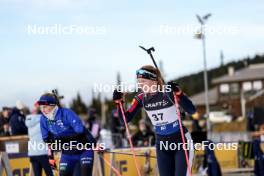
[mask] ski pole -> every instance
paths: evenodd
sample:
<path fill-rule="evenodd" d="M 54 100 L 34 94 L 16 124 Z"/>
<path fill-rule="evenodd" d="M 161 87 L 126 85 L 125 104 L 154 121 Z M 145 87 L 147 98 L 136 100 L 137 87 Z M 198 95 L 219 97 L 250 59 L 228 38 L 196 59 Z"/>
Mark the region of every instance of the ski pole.
<path fill-rule="evenodd" d="M 152 54 L 152 52 L 156 51 L 155 50 L 154 47 L 152 47 L 148 49 L 144 48 L 143 46 L 139 46 L 139 47 L 147 52 L 150 56 L 156 68 L 158 68 L 158 67 Z"/>
<path fill-rule="evenodd" d="M 133 156 L 136 168 L 138 176 L 141 176 L 140 170 L 138 164 L 134 148 L 131 138 L 131 136 L 128 126 L 125 115 L 122 103 L 121 101 L 118 101 L 118 105 L 121 111 L 123 120 L 125 124 L 127 134 L 130 145 L 130 147 L 132 151 Z"/>
<path fill-rule="evenodd" d="M 110 168 L 117 176 L 122 176 L 118 170 L 119 169 L 117 169 L 106 159 L 102 156 L 101 157 L 102 152 L 105 152 L 107 150 L 101 150 L 99 146 L 95 146 L 97 147 L 93 150 L 95 151 L 99 154 L 98 155 Z"/>
<path fill-rule="evenodd" d="M 180 128 L 182 141 L 184 145 L 184 149 L 183 147 L 185 153 L 185 157 L 188 171 L 190 176 L 192 176 L 190 163 L 189 160 L 187 152 L 187 149 L 185 147 L 186 142 L 185 140 L 182 124 L 180 110 L 179 105 L 179 101 L 177 96 L 175 92 L 174 94 L 173 92 L 175 104 L 177 111 L 178 117 Z"/>
<path fill-rule="evenodd" d="M 113 172 L 118 176 L 122 176 L 118 170 L 118 168 L 117 170 L 114 166 L 113 167 L 109 161 L 99 154 L 99 157 L 104 160 L 104 161 L 110 168 L 110 170 L 111 168 Z"/>

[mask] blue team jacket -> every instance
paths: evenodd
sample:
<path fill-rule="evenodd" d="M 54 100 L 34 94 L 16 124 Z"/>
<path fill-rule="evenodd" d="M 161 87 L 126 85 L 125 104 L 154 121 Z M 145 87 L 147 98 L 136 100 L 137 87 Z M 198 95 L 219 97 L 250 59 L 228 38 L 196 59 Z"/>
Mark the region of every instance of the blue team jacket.
<path fill-rule="evenodd" d="M 71 137 L 80 135 L 85 134 L 87 139 L 87 142 L 95 142 L 95 140 L 89 132 L 85 129 L 83 124 L 81 120 L 72 110 L 65 108 L 59 108 L 55 116 L 54 120 L 51 120 L 47 119 L 43 114 L 41 117 L 40 123 L 42 135 L 43 140 L 47 142 L 50 138 L 57 139 L 67 139 L 67 137 L 71 138 Z M 78 142 L 79 138 L 77 136 L 74 140 Z"/>

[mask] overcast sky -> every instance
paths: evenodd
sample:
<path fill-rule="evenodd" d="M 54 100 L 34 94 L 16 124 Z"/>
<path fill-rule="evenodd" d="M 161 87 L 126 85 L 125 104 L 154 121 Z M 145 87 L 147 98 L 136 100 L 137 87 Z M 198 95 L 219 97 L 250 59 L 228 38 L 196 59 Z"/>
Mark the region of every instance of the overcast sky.
<path fill-rule="evenodd" d="M 195 32 L 199 26 L 195 14 L 203 15 L 209 12 L 213 14 L 207 22 L 207 56 L 209 69 L 220 64 L 220 51 L 223 50 L 225 62 L 263 53 L 264 29 L 264 2 L 259 0 L 245 1 L 238 0 L 212 1 L 208 0 L 200 1 L 180 1 L 172 0 L 168 1 L 132 0 L 46 0 L 0 0 L 0 57 L 1 61 L 0 76 L 1 87 L 0 98 L 0 107 L 4 105 L 12 106 L 18 98 L 30 106 L 44 92 L 56 87 L 65 97 L 66 105 L 79 91 L 87 103 L 90 101 L 93 83 L 114 84 L 116 79 L 116 73 L 120 71 L 122 81 L 129 83 L 135 83 L 135 70 L 145 64 L 151 64 L 151 60 L 137 45 L 142 45 L 147 47 L 154 46 L 156 50 L 154 54 L 158 61 L 162 60 L 165 73 L 167 79 L 175 78 L 183 75 L 197 72 L 203 68 L 201 41 L 193 38 Z M 110 93 L 102 95 L 110 97 Z M 44 28 L 49 31 L 43 33 Z M 62 28 L 66 30 L 61 33 Z"/>

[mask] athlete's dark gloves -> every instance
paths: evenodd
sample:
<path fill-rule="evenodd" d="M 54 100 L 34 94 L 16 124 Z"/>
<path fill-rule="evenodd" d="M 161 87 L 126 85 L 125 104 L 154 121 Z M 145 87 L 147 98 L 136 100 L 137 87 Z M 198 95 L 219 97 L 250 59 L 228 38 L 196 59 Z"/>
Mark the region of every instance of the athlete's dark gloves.
<path fill-rule="evenodd" d="M 55 141 L 53 136 L 50 131 L 49 133 L 48 131 L 48 137 L 42 140 L 46 143 L 53 143 Z"/>
<path fill-rule="evenodd" d="M 120 102 L 118 101 L 124 101 L 122 100 L 123 98 L 123 93 L 117 90 L 114 90 L 113 95 L 113 99 L 115 102 L 116 103 Z"/>
<path fill-rule="evenodd" d="M 171 81 L 169 82 L 168 83 L 168 84 L 174 93 L 177 93 L 175 94 L 179 96 L 182 95 L 183 93 L 179 85 L 180 84 L 175 83 L 177 82 Z"/>

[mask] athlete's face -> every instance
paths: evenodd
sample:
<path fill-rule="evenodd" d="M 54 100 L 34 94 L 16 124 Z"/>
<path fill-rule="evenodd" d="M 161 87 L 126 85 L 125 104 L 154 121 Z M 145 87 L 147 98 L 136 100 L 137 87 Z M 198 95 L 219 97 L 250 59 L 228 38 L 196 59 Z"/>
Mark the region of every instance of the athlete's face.
<path fill-rule="evenodd" d="M 140 89 L 145 93 L 151 93 L 156 92 L 157 88 L 157 81 L 147 79 L 141 78 L 137 78 L 137 81 L 139 89 Z"/>
<path fill-rule="evenodd" d="M 49 114 L 55 107 L 56 106 L 42 105 L 40 107 L 41 112 L 45 115 Z"/>

